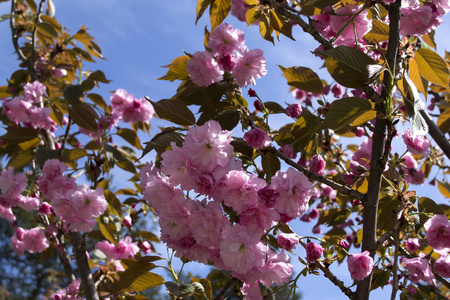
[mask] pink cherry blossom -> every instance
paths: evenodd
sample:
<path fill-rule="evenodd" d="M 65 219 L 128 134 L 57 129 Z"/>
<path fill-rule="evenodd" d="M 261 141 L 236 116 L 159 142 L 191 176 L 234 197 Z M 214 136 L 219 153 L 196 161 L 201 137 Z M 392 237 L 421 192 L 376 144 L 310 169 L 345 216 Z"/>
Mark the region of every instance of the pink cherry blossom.
<path fill-rule="evenodd" d="M 299 237 L 297 234 L 293 233 L 281 233 L 277 236 L 277 240 L 278 244 L 286 250 L 289 251 L 296 248 L 297 245 L 299 241 Z"/>
<path fill-rule="evenodd" d="M 434 274 L 432 273 L 428 259 L 424 257 L 417 257 L 412 259 L 402 258 L 401 261 L 409 273 L 409 278 L 413 283 L 418 283 L 422 280 L 426 282 L 431 285 L 436 285 Z"/>
<path fill-rule="evenodd" d="M 226 23 L 221 23 L 223 24 L 218 25 L 211 34 L 209 38 L 208 46 L 212 49 L 213 56 L 231 55 L 243 47 L 245 42 L 244 32 L 238 29 L 233 29 L 233 26 Z"/>
<path fill-rule="evenodd" d="M 294 103 L 290 105 L 286 108 L 286 114 L 290 117 L 294 118 L 298 118 L 302 113 L 302 108 L 300 104 L 298 103 Z"/>
<path fill-rule="evenodd" d="M 261 202 L 265 205 L 270 208 L 273 208 L 276 204 L 277 200 L 279 196 L 279 192 L 274 189 L 270 186 L 268 185 L 258 191 L 258 195 L 260 202 Z"/>
<path fill-rule="evenodd" d="M 236 80 L 236 84 L 241 87 L 245 87 L 250 84 L 255 86 L 256 82 L 255 79 L 261 78 L 263 76 L 267 74 L 266 65 L 266 61 L 263 55 L 263 51 L 259 49 L 253 49 L 251 50 L 243 51 L 243 53 L 239 55 L 235 66 L 232 72 Z"/>
<path fill-rule="evenodd" d="M 271 186 L 278 191 L 280 195 L 277 201 L 275 208 L 280 214 L 283 214 L 292 219 L 296 218 L 308 210 L 308 203 L 314 192 L 314 183 L 309 182 L 308 178 L 304 174 L 297 171 L 290 167 L 286 172 L 279 171 L 272 177 Z"/>
<path fill-rule="evenodd" d="M 122 118 L 124 122 L 133 123 L 150 121 L 155 113 L 154 109 L 151 103 L 147 101 L 147 100 L 143 98 L 133 99 L 133 102 L 127 105 L 122 108 Z"/>
<path fill-rule="evenodd" d="M 223 130 L 218 122 L 211 120 L 201 126 L 195 127 L 191 127 L 183 143 L 183 150 L 190 161 L 194 166 L 203 168 L 205 170 L 212 172 L 217 166 L 226 167 L 231 159 L 232 158 L 233 148 L 230 144 L 231 142 L 231 136 L 232 132 L 225 130 Z"/>
<path fill-rule="evenodd" d="M 400 28 L 400 34 L 404 35 L 419 36 L 424 35 L 437 28 L 442 21 L 439 16 L 436 10 L 434 10 L 432 5 L 422 5 L 413 5 L 405 6 L 401 8 Z"/>
<path fill-rule="evenodd" d="M 298 153 L 294 152 L 293 146 L 289 144 L 285 144 L 278 150 L 289 158 L 291 159 L 295 159 Z"/>
<path fill-rule="evenodd" d="M 262 149 L 270 146 L 270 145 L 272 141 L 270 137 L 267 133 L 267 132 L 259 128 L 253 128 L 252 130 L 248 131 L 245 133 L 243 138 L 247 143 L 250 146 L 257 149 Z"/>
<path fill-rule="evenodd" d="M 25 84 L 24 88 L 24 92 L 25 98 L 29 101 L 34 103 L 38 103 L 42 100 L 42 96 L 45 94 L 46 90 L 46 86 L 41 83 L 37 81 L 32 82 L 34 83 L 29 83 Z"/>
<path fill-rule="evenodd" d="M 4 196 L 10 199 L 18 198 L 27 186 L 27 179 L 25 174 L 20 173 L 14 174 L 14 167 L 8 167 L 7 169 L 3 169 L 0 176 L 0 188 Z"/>
<path fill-rule="evenodd" d="M 223 79 L 223 72 L 220 68 L 218 64 L 214 59 L 211 53 L 207 51 L 202 52 L 198 51 L 193 54 L 193 56 L 189 60 L 187 64 L 187 71 L 190 76 L 192 81 L 196 84 L 200 86 L 208 86 Z"/>
<path fill-rule="evenodd" d="M 411 130 L 407 129 L 403 134 L 402 136 L 404 141 L 407 146 L 408 151 L 409 151 L 413 154 L 417 155 L 418 154 L 422 154 L 423 157 L 426 158 L 429 156 L 430 151 L 429 149 L 431 144 L 429 140 L 423 136 L 418 135 L 414 137 Z"/>
<path fill-rule="evenodd" d="M 308 242 L 306 245 L 306 247 L 307 261 L 311 263 L 314 262 L 321 257 L 323 252 L 325 249 L 321 246 L 312 242 Z"/>
<path fill-rule="evenodd" d="M 45 231 L 42 228 L 36 227 L 29 230 L 21 229 L 23 228 L 18 228 L 15 234 L 11 238 L 11 244 L 14 251 L 19 255 L 23 255 L 24 251 L 25 250 L 31 253 L 40 253 L 49 247 L 50 244 L 45 235 Z"/>
<path fill-rule="evenodd" d="M 324 175 L 325 171 L 326 163 L 325 161 L 320 154 L 315 154 L 310 160 L 309 165 L 309 169 L 310 171 L 319 175 Z"/>
<path fill-rule="evenodd" d="M 66 71 L 68 70 L 56 68 L 53 68 L 50 72 L 53 77 L 57 78 L 61 78 L 67 76 L 68 72 Z"/>
<path fill-rule="evenodd" d="M 248 9 L 249 5 L 244 1 L 246 0 L 231 0 L 231 14 L 243 22 L 246 22 L 246 13 Z"/>
<path fill-rule="evenodd" d="M 259 268 L 257 272 L 259 281 L 266 286 L 270 286 L 275 283 L 279 286 L 283 285 L 284 283 L 288 281 L 290 277 L 293 273 L 293 266 L 289 262 L 289 256 L 282 249 L 279 255 L 269 249 L 268 259 L 262 268 Z"/>
<path fill-rule="evenodd" d="M 405 244 L 407 251 L 411 252 L 415 252 L 416 251 L 420 248 L 421 243 L 419 239 L 417 238 L 409 238 L 405 243 Z"/>
<path fill-rule="evenodd" d="M 422 170 L 418 168 L 418 164 L 414 157 L 410 154 L 408 153 L 403 156 L 404 161 L 402 165 L 401 164 L 401 168 L 406 175 L 405 180 L 410 183 L 415 184 L 423 184 L 425 181 L 425 175 Z"/>
<path fill-rule="evenodd" d="M 47 180 L 53 180 L 59 176 L 63 176 L 63 172 L 64 172 L 69 168 L 66 164 L 62 162 L 57 159 L 50 159 L 46 161 L 45 161 L 44 165 L 42 169 L 43 177 Z"/>
<path fill-rule="evenodd" d="M 368 12 L 365 10 L 355 17 L 353 22 L 350 22 L 340 34 L 336 41 L 336 45 L 342 45 L 353 46 L 355 43 L 355 39 L 362 39 L 365 34 L 369 32 L 372 28 L 372 22 L 367 18 Z M 330 15 L 330 26 L 336 33 L 340 31 L 353 16 L 352 15 L 360 11 L 361 7 L 356 4 L 350 4 L 336 9 L 336 15 Z"/>
<path fill-rule="evenodd" d="M 348 267 L 352 279 L 357 280 L 361 280 L 367 277 L 372 271 L 374 264 L 373 258 L 370 255 L 369 251 L 365 251 L 360 254 L 353 254 L 349 255 L 347 259 Z"/>
<path fill-rule="evenodd" d="M 435 262 L 433 266 L 433 268 L 434 272 L 445 278 L 449 278 L 450 276 L 450 256 L 448 255 L 441 255 Z"/>
<path fill-rule="evenodd" d="M 220 255 L 225 266 L 230 270 L 239 274 L 245 274 L 255 268 L 261 268 L 265 264 L 268 247 L 257 240 L 251 238 L 244 227 L 236 223 L 231 229 L 229 233 L 223 236 L 220 246 Z"/>
<path fill-rule="evenodd" d="M 426 235 L 428 244 L 436 250 L 446 250 L 450 249 L 450 222 L 445 215 L 439 214 L 429 219 L 425 222 L 424 227 L 427 231 Z"/>
<path fill-rule="evenodd" d="M 131 237 L 127 236 L 122 240 L 118 241 L 116 245 L 112 244 L 107 241 L 101 241 L 96 244 L 95 248 L 101 251 L 110 259 L 119 259 L 132 258 L 139 252 L 139 248 L 136 241 L 133 244 Z"/>

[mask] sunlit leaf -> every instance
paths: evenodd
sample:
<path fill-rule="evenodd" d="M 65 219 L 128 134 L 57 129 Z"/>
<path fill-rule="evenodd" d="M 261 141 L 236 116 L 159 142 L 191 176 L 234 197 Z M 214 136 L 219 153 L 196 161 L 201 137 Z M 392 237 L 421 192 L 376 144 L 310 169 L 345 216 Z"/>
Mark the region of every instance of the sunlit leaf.
<path fill-rule="evenodd" d="M 99 117 L 95 111 L 89 104 L 81 103 L 73 103 L 69 108 L 69 115 L 72 120 L 79 126 L 83 128 L 93 132 L 97 132 L 97 124 Z"/>
<path fill-rule="evenodd" d="M 447 198 L 450 198 L 450 184 L 448 182 L 437 180 L 438 184 L 438 188 L 442 195 L 443 195 Z"/>
<path fill-rule="evenodd" d="M 329 128 L 334 130 L 338 130 L 348 125 L 349 125 L 359 117 L 368 112 L 372 110 L 372 104 L 367 100 L 362 98 L 354 97 L 350 97 L 337 100 L 333 101 L 327 113 L 324 121 L 322 124 L 321 128 Z"/>
<path fill-rule="evenodd" d="M 137 263 L 131 266 L 123 272 L 120 276 L 120 278 L 116 288 L 118 292 L 123 291 L 127 288 L 138 279 L 146 274 L 150 274 L 157 275 L 152 273 L 147 273 L 151 270 L 156 267 L 154 264 L 148 262 L 144 263 L 140 262 L 142 263 Z M 147 277 L 141 278 L 140 282 L 136 283 L 135 287 L 137 287 L 136 291 L 141 291 L 153 287 L 158 286 L 164 283 L 164 278 L 161 283 L 158 277 L 149 276 L 151 277 Z"/>
<path fill-rule="evenodd" d="M 448 83 L 449 71 L 447 65 L 440 55 L 433 51 L 429 49 L 424 48 L 420 48 L 415 52 L 415 56 L 418 68 L 419 74 L 425 79 L 438 85 L 448 88 Z"/>
<path fill-rule="evenodd" d="M 106 79 L 106 77 L 104 73 L 100 70 L 96 70 L 98 71 L 92 72 L 93 73 L 89 74 L 88 79 L 98 82 L 100 82 L 108 84 L 111 80 Z"/>
<path fill-rule="evenodd" d="M 201 18 L 204 12 L 211 3 L 212 0 L 198 0 L 196 7 L 196 13 L 197 15 L 195 24 L 197 25 L 198 20 Z"/>
<path fill-rule="evenodd" d="M 64 149 L 60 157 L 60 160 L 63 162 L 71 162 L 76 161 L 81 158 L 87 155 L 87 151 L 84 149 L 75 148 L 73 149 L 69 149 L 71 150 Z"/>
<path fill-rule="evenodd" d="M 439 205 L 433 200 L 427 197 L 420 197 L 418 201 L 419 211 L 422 212 L 438 214 L 445 214 L 445 213 Z M 438 187 L 441 192 L 445 197 L 450 198 L 450 187 L 448 183 L 444 182 L 438 181 Z"/>
<path fill-rule="evenodd" d="M 223 21 L 228 15 L 231 9 L 231 0 L 212 0 L 210 6 L 210 14 L 211 28 L 211 32 L 220 24 L 223 22 Z"/>
<path fill-rule="evenodd" d="M 17 127 L 15 128 L 10 128 L 4 135 L 0 136 L 0 140 L 1 140 L 9 144 L 14 144 L 23 143 L 21 142 L 32 140 L 38 137 L 38 133 L 39 133 L 36 129 L 30 128 L 21 127 Z"/>
<path fill-rule="evenodd" d="M 259 29 L 261 35 L 264 39 L 273 43 L 274 45 L 274 39 L 272 35 L 273 29 L 273 27 L 270 21 L 270 19 L 268 15 L 264 13 L 263 12 L 260 16 Z"/>
<path fill-rule="evenodd" d="M 409 62 L 409 77 L 414 84 L 420 93 L 421 92 L 424 96 L 426 100 L 427 98 L 428 92 L 428 81 L 424 79 L 420 76 L 416 60 L 410 59 Z"/>
<path fill-rule="evenodd" d="M 133 130 L 125 128 L 121 128 L 117 130 L 117 134 L 134 147 L 140 150 L 143 150 L 141 143 L 138 136 L 137 135 Z"/>
<path fill-rule="evenodd" d="M 323 84 L 321 80 L 317 74 L 309 68 L 296 66 L 288 68 L 284 68 L 283 66 L 279 66 L 283 73 L 287 81 L 288 85 L 292 86 L 305 91 L 315 93 L 323 93 Z"/>
<path fill-rule="evenodd" d="M 372 28 L 364 37 L 368 42 L 373 43 L 377 42 L 380 43 L 389 39 L 389 27 L 390 26 L 385 23 L 375 19 L 373 19 L 372 22 Z"/>
<path fill-rule="evenodd" d="M 435 40 L 435 30 L 432 30 L 431 32 L 427 34 L 422 36 L 423 41 L 432 48 L 437 49 L 437 46 Z"/>
<path fill-rule="evenodd" d="M 185 80 L 190 78 L 189 74 L 186 69 L 188 61 L 189 61 L 189 56 L 185 55 L 178 57 L 173 60 L 170 65 L 164 66 L 169 69 L 166 74 L 162 77 L 158 78 L 158 80 L 168 80 L 172 82 L 175 80 Z"/>

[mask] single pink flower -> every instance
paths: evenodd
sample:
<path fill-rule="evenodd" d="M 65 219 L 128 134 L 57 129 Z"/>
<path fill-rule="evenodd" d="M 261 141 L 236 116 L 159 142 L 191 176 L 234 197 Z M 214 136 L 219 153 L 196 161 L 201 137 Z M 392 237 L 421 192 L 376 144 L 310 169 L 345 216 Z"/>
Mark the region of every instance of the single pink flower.
<path fill-rule="evenodd" d="M 267 132 L 259 128 L 255 128 L 245 133 L 243 138 L 247 143 L 250 146 L 257 149 L 262 149 L 270 146 L 270 145 L 272 141 L 270 137 L 267 133 Z"/>
<path fill-rule="evenodd" d="M 326 163 L 325 161 L 320 154 L 315 154 L 310 160 L 309 165 L 309 169 L 310 171 L 319 175 L 324 175 L 325 171 Z"/>
<path fill-rule="evenodd" d="M 444 250 L 444 249 L 448 250 L 450 247 L 450 223 L 446 216 L 447 215 L 439 214 L 429 219 L 425 222 L 424 227 L 427 231 L 426 235 L 428 244 L 436 250 Z"/>
<path fill-rule="evenodd" d="M 299 236 L 294 233 L 279 233 L 279 235 L 277 237 L 278 244 L 286 250 L 289 251 L 296 248 L 297 245 L 299 241 Z"/>
<path fill-rule="evenodd" d="M 314 262 L 322 256 L 323 252 L 325 249 L 321 246 L 312 242 L 308 242 L 306 245 L 306 247 L 307 261 L 311 263 Z"/>
<path fill-rule="evenodd" d="M 236 80 L 236 84 L 241 87 L 245 87 L 250 84 L 255 86 L 256 82 L 255 79 L 261 78 L 263 76 L 267 74 L 266 65 L 266 61 L 263 55 L 263 51 L 259 49 L 252 49 L 244 52 L 239 56 L 232 72 Z"/>
<path fill-rule="evenodd" d="M 218 25 L 210 35 L 208 45 L 212 50 L 213 56 L 233 55 L 237 51 L 243 47 L 245 42 L 244 32 L 238 29 L 233 29 L 233 26 L 226 23 L 221 23 L 223 24 Z"/>
<path fill-rule="evenodd" d="M 416 251 L 420 248 L 421 243 L 419 239 L 417 238 L 409 238 L 405 243 L 405 244 L 407 251 L 411 252 L 415 252 Z"/>
<path fill-rule="evenodd" d="M 450 256 L 448 255 L 443 256 L 441 255 L 435 262 L 433 266 L 433 268 L 434 272 L 445 278 L 449 278 L 450 276 Z"/>
<path fill-rule="evenodd" d="M 286 114 L 290 117 L 294 118 L 298 118 L 302 113 L 302 108 L 300 104 L 298 103 L 294 103 L 290 105 L 286 108 Z"/>
<path fill-rule="evenodd" d="M 400 259 L 404 266 L 409 272 L 409 278 L 413 283 L 418 283 L 422 280 L 426 281 L 429 285 L 436 285 L 434 274 L 432 273 L 428 259 L 424 257 L 418 257 L 410 259 L 404 258 Z"/>
<path fill-rule="evenodd" d="M 414 137 L 411 130 L 407 129 L 403 134 L 402 136 L 404 141 L 407 146 L 408 151 L 409 151 L 413 154 L 417 155 L 418 154 L 422 154 L 423 157 L 426 158 L 429 156 L 430 151 L 429 149 L 431 144 L 429 140 L 423 136 L 418 135 Z"/>
<path fill-rule="evenodd" d="M 360 254 L 352 254 L 348 256 L 347 260 L 348 264 L 348 268 L 351 276 L 354 280 L 361 280 L 367 277 L 372 271 L 374 264 L 373 258 L 370 255 L 369 251 L 365 251 Z"/>
<path fill-rule="evenodd" d="M 193 55 L 189 60 L 187 64 L 187 71 L 190 76 L 192 81 L 196 84 L 200 86 L 208 86 L 214 83 L 222 80 L 224 72 L 220 68 L 218 64 L 214 59 L 211 53 L 207 51 L 202 52 L 198 51 L 193 54 Z"/>

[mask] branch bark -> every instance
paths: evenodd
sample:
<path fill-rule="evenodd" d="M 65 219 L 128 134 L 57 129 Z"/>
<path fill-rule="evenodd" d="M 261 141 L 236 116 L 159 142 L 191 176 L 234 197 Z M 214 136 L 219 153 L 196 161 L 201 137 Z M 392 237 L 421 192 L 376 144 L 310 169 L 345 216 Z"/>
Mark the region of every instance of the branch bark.
<path fill-rule="evenodd" d="M 375 129 L 373 136 L 373 141 L 369 179 L 367 197 L 367 202 L 364 207 L 363 218 L 363 230 L 362 251 L 369 251 L 374 258 L 377 247 L 376 231 L 377 227 L 378 204 L 381 185 L 382 177 L 386 162 L 384 158 L 386 158 L 385 152 L 386 132 L 388 122 L 386 118 L 386 108 L 391 109 L 386 105 L 392 105 L 387 100 L 391 98 L 392 92 L 393 77 L 396 72 L 396 62 L 400 37 L 399 32 L 401 0 L 398 0 L 389 6 L 389 39 L 386 57 L 388 67 L 391 73 L 385 72 L 382 95 L 381 96 L 385 102 L 376 104 L 377 114 Z M 369 299 L 372 276 L 372 274 L 358 283 L 357 290 L 358 295 L 361 300 Z"/>
<path fill-rule="evenodd" d="M 81 234 L 77 232 L 71 232 L 70 235 L 74 250 L 75 254 L 76 262 L 80 272 L 81 282 L 86 300 L 100 300 L 96 289 L 95 283 L 92 276 L 88 262 L 85 245 L 86 236 Z"/>

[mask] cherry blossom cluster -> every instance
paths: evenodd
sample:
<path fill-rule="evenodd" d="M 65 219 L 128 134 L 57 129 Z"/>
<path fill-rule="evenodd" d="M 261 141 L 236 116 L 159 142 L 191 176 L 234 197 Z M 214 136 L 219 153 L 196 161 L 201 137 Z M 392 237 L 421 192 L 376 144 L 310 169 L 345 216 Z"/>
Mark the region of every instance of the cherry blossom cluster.
<path fill-rule="evenodd" d="M 103 188 L 91 189 L 87 184 L 77 185 L 74 177 L 69 177 L 63 174 L 68 169 L 67 165 L 56 159 L 50 159 L 45 162 L 42 171 L 42 176 L 38 178 L 37 182 L 42 196 L 50 201 L 53 211 L 57 217 L 67 225 L 69 230 L 80 232 L 90 232 L 97 222 L 93 218 L 98 217 L 104 213 L 108 205 L 104 195 Z"/>
<path fill-rule="evenodd" d="M 244 282 L 243 292 L 249 294 L 259 292 L 258 282 L 269 286 L 274 283 L 279 284 L 286 282 L 292 273 L 292 268 L 284 251 L 278 254 L 272 251 L 261 239 L 266 232 L 280 221 L 287 222 L 298 217 L 308 210 L 308 202 L 315 193 L 314 185 L 302 174 L 290 168 L 286 171 L 278 171 L 271 179 L 270 184 L 243 169 L 241 162 L 233 158 L 233 148 L 231 144 L 231 131 L 222 130 L 217 121 L 208 121 L 204 125 L 190 128 L 181 148 L 172 142 L 171 149 L 162 154 L 161 170 L 150 164 L 141 169 L 141 186 L 144 192 L 144 198 L 158 214 L 161 228 L 161 240 L 176 251 L 177 256 L 207 264 L 211 263 L 220 268 L 232 271 L 233 275 Z M 193 200 L 185 194 L 191 190 L 199 195 Z"/>
<path fill-rule="evenodd" d="M 259 49 L 248 50 L 245 44 L 244 34 L 240 29 L 235 29 L 230 25 L 226 23 L 222 23 L 214 29 L 209 38 L 208 45 L 212 51 L 195 52 L 189 60 L 187 66 L 187 70 L 193 82 L 200 86 L 208 86 L 219 81 L 223 80 L 225 72 L 230 73 L 234 76 L 236 84 L 241 87 L 257 84 L 255 80 L 263 76 L 268 72 L 265 68 L 266 64 L 266 60 L 263 56 L 263 51 Z"/>
<path fill-rule="evenodd" d="M 52 109 L 48 107 L 42 107 L 40 106 L 44 99 L 46 90 L 46 86 L 36 80 L 32 83 L 28 83 L 23 87 L 24 93 L 10 100 L 3 99 L 3 113 L 6 114 L 9 119 L 16 124 L 21 123 L 26 127 L 35 127 L 45 129 L 51 131 L 56 131 L 57 125 L 50 117 Z"/>
<path fill-rule="evenodd" d="M 80 132 L 93 137 L 102 137 L 106 130 L 111 130 L 122 120 L 128 123 L 149 122 L 155 113 L 154 109 L 151 103 L 144 98 L 136 98 L 125 90 L 123 89 L 118 89 L 111 95 L 110 99 L 112 110 L 110 114 L 104 115 L 102 116 L 97 124 L 97 132 L 92 132 L 79 126 Z"/>

